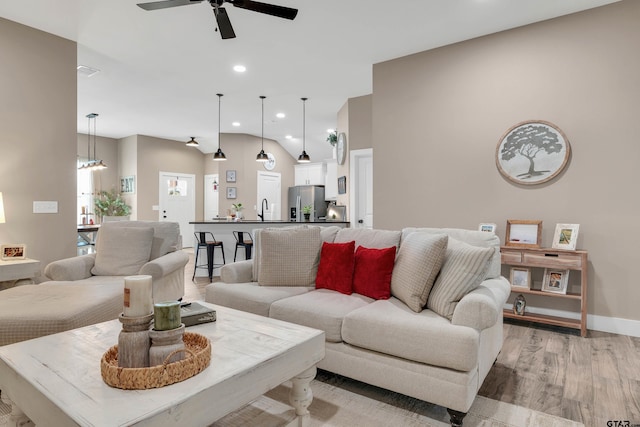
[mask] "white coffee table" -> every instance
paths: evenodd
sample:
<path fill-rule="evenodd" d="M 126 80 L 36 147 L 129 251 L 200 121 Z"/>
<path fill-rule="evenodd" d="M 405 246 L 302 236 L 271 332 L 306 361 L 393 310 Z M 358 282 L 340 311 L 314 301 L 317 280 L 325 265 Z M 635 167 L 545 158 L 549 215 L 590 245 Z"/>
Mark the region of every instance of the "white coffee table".
<path fill-rule="evenodd" d="M 116 320 L 0 347 L 0 388 L 3 400 L 9 399 L 13 404 L 10 426 L 25 426 L 29 419 L 39 426 L 106 426 L 145 425 L 162 426 L 176 425 L 189 426 L 206 426 L 229 413 L 242 407 L 271 389 L 290 379 L 293 383 L 291 401 L 298 417 L 293 425 L 305 425 L 309 418 L 307 409 L 312 399 L 309 383 L 315 376 L 315 366 L 325 355 L 325 337 L 322 331 L 201 302 L 217 310 L 217 322 L 191 327 L 187 330 L 208 336 L 212 344 L 211 365 L 198 375 L 179 383 L 157 389 L 143 390 L 122 390 L 110 387 L 103 382 L 100 372 L 100 360 L 104 352 L 116 343 L 121 324 Z"/>

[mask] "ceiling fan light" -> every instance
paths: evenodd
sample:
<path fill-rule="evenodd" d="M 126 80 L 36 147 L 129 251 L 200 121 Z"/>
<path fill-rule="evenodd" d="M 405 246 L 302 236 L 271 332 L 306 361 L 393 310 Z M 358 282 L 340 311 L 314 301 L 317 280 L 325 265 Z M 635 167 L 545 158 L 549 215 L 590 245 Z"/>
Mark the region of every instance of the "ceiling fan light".
<path fill-rule="evenodd" d="M 227 159 L 225 155 L 219 147 L 216 153 L 214 153 L 213 160 L 216 161 L 226 161 Z"/>
<path fill-rule="evenodd" d="M 310 161 L 310 157 L 303 149 L 303 151 L 298 158 L 298 163 L 309 163 Z"/>
<path fill-rule="evenodd" d="M 195 142 L 195 137 L 191 137 L 190 136 L 191 140 L 185 143 L 187 144 L 184 145 L 191 147 L 198 147 L 199 145 L 199 144 L 196 140 Z"/>
<path fill-rule="evenodd" d="M 261 150 L 256 157 L 256 161 L 258 162 L 262 162 L 263 163 L 268 161 L 269 160 L 267 154 L 263 151 L 265 150 Z"/>

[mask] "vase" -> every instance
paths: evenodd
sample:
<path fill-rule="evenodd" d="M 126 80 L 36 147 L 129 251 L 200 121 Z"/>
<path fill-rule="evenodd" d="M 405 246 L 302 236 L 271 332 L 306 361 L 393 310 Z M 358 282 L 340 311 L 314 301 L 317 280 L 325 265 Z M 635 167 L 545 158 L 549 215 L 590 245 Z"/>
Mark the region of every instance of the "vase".
<path fill-rule="evenodd" d="M 242 211 L 236 211 L 236 219 L 240 220 L 241 218 L 242 220 L 243 216 Z"/>

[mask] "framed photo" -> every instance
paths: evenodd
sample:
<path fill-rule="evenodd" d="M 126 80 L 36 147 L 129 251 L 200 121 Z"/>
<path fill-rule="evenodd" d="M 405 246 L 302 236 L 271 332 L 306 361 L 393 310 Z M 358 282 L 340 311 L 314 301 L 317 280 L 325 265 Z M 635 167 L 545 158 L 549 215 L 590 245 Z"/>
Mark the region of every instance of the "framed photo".
<path fill-rule="evenodd" d="M 487 232 L 495 233 L 497 228 L 496 224 L 492 223 L 480 223 L 479 226 L 478 230 L 480 231 Z"/>
<path fill-rule="evenodd" d="M 543 280 L 542 291 L 555 293 L 566 294 L 567 290 L 568 278 L 569 274 L 569 270 L 565 270 L 553 269 L 546 268 L 545 271 Z"/>
<path fill-rule="evenodd" d="M 338 178 L 338 194 L 346 194 L 346 176 L 342 176 Z"/>
<path fill-rule="evenodd" d="M 542 224 L 542 220 L 507 220 L 505 246 L 520 247 L 539 248 L 541 243 Z"/>
<path fill-rule="evenodd" d="M 135 176 L 125 176 L 120 179 L 121 186 L 121 190 L 120 190 L 122 194 L 134 194 L 135 192 Z"/>
<path fill-rule="evenodd" d="M 237 182 L 236 181 L 236 170 L 227 170 L 226 173 L 226 182 L 233 183 Z"/>
<path fill-rule="evenodd" d="M 227 187 L 227 199 L 236 199 L 237 196 L 236 191 L 236 187 Z"/>
<path fill-rule="evenodd" d="M 552 248 L 559 249 L 571 250 L 575 250 L 578 237 L 579 228 L 579 224 L 556 224 L 556 226 L 553 239 Z"/>
<path fill-rule="evenodd" d="M 2 245 L 0 251 L 1 249 L 1 259 L 5 261 L 12 260 L 22 260 L 26 258 L 26 244 L 11 244 L 9 245 Z"/>
<path fill-rule="evenodd" d="M 510 278 L 511 286 L 521 288 L 531 289 L 531 272 L 529 268 L 512 267 L 510 273 Z"/>
<path fill-rule="evenodd" d="M 505 178 L 517 184 L 528 185 L 540 184 L 549 181 L 561 173 L 566 166 L 570 157 L 570 144 L 563 132 L 554 124 L 541 120 L 532 120 L 519 123 L 509 129 L 501 138 L 496 149 L 496 164 L 499 171 Z"/>

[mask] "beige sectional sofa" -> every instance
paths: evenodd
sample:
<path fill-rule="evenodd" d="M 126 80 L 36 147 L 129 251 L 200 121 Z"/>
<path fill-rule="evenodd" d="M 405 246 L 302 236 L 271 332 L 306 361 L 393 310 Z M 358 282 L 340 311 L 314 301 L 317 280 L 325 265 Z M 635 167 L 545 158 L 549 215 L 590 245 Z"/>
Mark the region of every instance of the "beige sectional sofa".
<path fill-rule="evenodd" d="M 510 292 L 509 282 L 500 275 L 500 240 L 492 233 L 457 229 L 407 228 L 401 231 L 350 229 L 327 227 L 300 238 L 281 238 L 286 233 L 305 233 L 304 229 L 255 231 L 255 259 L 225 265 L 221 271 L 221 280 L 206 287 L 206 301 L 323 330 L 326 335 L 326 357 L 318 364 L 319 368 L 446 407 L 450 413 L 452 425 L 460 425 L 502 346 L 502 308 Z M 318 269 L 327 272 L 322 257 L 326 256 L 325 243 L 351 243 L 368 248 L 397 247 L 390 288 L 391 298 L 377 299 L 356 293 L 347 294 L 331 289 L 316 289 L 313 279 Z M 359 275 L 357 261 L 353 281 Z M 372 281 L 379 276 L 368 276 Z"/>
<path fill-rule="evenodd" d="M 26 285 L 0 291 L 0 346 L 114 319 L 122 313 L 124 281 L 125 276 L 143 274 L 153 276 L 153 300 L 157 302 L 181 299 L 184 294 L 184 269 L 190 257 L 181 250 L 181 242 L 178 222 L 121 221 L 104 223 L 98 234 L 96 247 L 97 253 L 51 262 L 43 272 L 51 280 L 35 285 Z"/>

